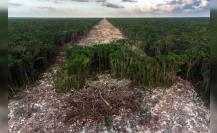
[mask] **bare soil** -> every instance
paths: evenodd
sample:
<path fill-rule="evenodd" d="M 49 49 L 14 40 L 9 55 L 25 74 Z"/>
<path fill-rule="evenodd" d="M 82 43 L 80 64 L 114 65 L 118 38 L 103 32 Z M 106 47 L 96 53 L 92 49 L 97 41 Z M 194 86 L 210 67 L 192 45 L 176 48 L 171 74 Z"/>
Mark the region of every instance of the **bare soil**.
<path fill-rule="evenodd" d="M 109 22 L 107 21 L 109 20 L 103 19 L 97 24 L 97 25 L 92 28 L 87 36 L 80 40 L 79 45 L 83 46 L 84 45 L 92 45 L 108 43 L 116 40 L 124 39 L 124 37 L 122 33 L 121 34 L 120 30 L 115 27 Z"/>
<path fill-rule="evenodd" d="M 57 53 L 56 62 L 48 68 L 39 81 L 35 85 L 28 87 L 23 91 L 18 93 L 13 99 L 9 100 L 8 106 L 9 110 L 8 118 L 9 133 L 73 133 L 77 132 L 86 133 L 97 133 L 95 132 L 106 133 L 110 132 L 113 133 L 136 133 L 134 132 L 143 133 L 161 132 L 170 133 L 198 133 L 196 132 L 206 133 L 210 132 L 209 125 L 209 121 L 210 117 L 209 108 L 205 106 L 203 101 L 194 90 L 196 89 L 187 81 L 180 79 L 173 85 L 168 88 L 148 88 L 143 86 L 139 87 L 132 86 L 130 80 L 126 79 L 114 79 L 108 74 L 99 75 L 97 81 L 87 80 L 84 88 L 80 90 L 76 91 L 72 94 L 56 93 L 54 87 L 52 77 L 64 61 L 65 57 L 65 51 L 66 47 L 61 47 Z M 90 31 L 89 35 L 81 40 L 79 45 L 92 45 L 95 43 L 103 43 L 123 38 L 120 31 L 111 25 L 108 21 L 104 19 Z"/>

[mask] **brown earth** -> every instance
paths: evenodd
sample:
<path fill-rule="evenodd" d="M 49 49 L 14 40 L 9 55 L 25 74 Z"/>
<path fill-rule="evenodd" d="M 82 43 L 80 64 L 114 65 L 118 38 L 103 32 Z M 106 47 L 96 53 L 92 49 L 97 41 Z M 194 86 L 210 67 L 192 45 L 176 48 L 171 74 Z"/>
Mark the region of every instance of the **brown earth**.
<path fill-rule="evenodd" d="M 101 44 L 108 43 L 112 41 L 123 39 L 124 39 L 123 34 L 107 20 L 106 19 L 102 19 L 97 25 L 92 28 L 87 36 L 80 40 L 79 45 L 83 46 L 84 45 L 90 45 Z"/>
<path fill-rule="evenodd" d="M 82 90 L 76 91 L 72 94 L 55 93 L 52 76 L 58 70 L 60 65 L 64 62 L 65 56 L 65 47 L 59 49 L 55 63 L 49 67 L 47 71 L 43 74 L 41 78 L 36 84 L 31 87 L 27 87 L 24 91 L 20 92 L 12 99 L 8 103 L 9 112 L 8 117 L 9 117 L 8 124 L 10 133 L 70 133 L 79 132 L 83 133 L 108 132 L 114 133 L 118 132 L 123 133 L 150 133 L 154 132 L 177 133 L 206 133 L 210 132 L 209 125 L 209 121 L 210 117 L 209 108 L 205 106 L 203 102 L 196 92 L 194 87 L 189 82 L 179 79 L 175 84 L 168 88 L 156 88 L 138 87 L 132 86 L 130 80 L 124 79 L 114 79 L 108 74 L 99 75 L 98 80 L 94 81 L 90 80 L 86 80 L 86 85 Z M 87 37 L 83 38 L 78 45 L 91 45 L 94 43 L 104 43 L 123 38 L 120 31 L 111 25 L 108 21 L 104 19 L 96 26 L 91 30 Z"/>

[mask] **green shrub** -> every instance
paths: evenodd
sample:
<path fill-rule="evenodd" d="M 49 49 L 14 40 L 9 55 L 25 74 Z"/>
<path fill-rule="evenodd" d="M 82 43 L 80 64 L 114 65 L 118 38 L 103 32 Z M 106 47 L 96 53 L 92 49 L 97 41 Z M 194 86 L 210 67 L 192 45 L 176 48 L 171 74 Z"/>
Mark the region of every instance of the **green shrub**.
<path fill-rule="evenodd" d="M 170 54 L 166 56 L 161 57 L 157 58 L 147 56 L 143 56 L 143 54 L 139 54 L 135 52 L 131 49 L 126 41 L 119 41 L 108 44 L 100 45 L 96 45 L 89 47 L 85 47 L 77 46 L 73 48 L 68 51 L 68 57 L 65 63 L 60 71 L 56 74 L 55 83 L 57 89 L 69 91 L 75 89 L 79 89 L 83 87 L 86 79 L 91 78 L 97 74 L 95 73 L 101 73 L 107 71 L 111 73 L 111 75 L 117 78 L 126 78 L 131 79 L 134 84 L 143 85 L 153 86 L 160 85 L 169 85 L 175 81 L 176 73 L 178 72 L 179 66 L 181 62 L 178 62 L 178 58 L 176 55 Z"/>
<path fill-rule="evenodd" d="M 67 51 L 67 57 L 68 57 L 66 61 L 59 72 L 58 71 L 55 77 L 55 82 L 54 80 L 57 89 L 59 90 L 70 91 L 70 90 L 82 88 L 85 82 L 85 79 L 90 78 L 97 73 L 99 73 L 110 69 L 109 55 L 114 51 L 115 51 L 121 47 L 123 47 L 117 43 L 118 44 L 99 45 L 95 45 L 91 47 L 86 47 L 76 46 L 71 49 Z"/>

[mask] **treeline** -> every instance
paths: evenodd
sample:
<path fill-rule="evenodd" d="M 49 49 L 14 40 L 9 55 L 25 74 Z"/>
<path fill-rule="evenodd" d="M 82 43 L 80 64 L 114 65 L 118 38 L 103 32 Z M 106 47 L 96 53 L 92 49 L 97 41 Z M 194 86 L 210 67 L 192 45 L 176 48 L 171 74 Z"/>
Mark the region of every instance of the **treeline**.
<path fill-rule="evenodd" d="M 168 60 L 173 59 L 173 64 L 176 66 L 171 68 L 175 69 L 176 75 L 180 76 L 185 79 L 192 81 L 203 95 L 208 98 L 209 97 L 210 85 L 210 35 L 209 18 L 165 18 L 157 19 L 159 18 L 141 19 L 130 19 L 125 18 L 121 19 L 110 19 L 110 22 L 119 28 L 127 37 L 130 44 L 135 46 L 143 50 L 149 58 L 151 57 L 159 60 L 160 66 L 166 66 Z M 158 65 L 154 68 L 158 69 Z M 163 71 L 159 70 L 160 74 Z"/>
<path fill-rule="evenodd" d="M 212 87 L 210 95 L 211 95 L 211 100 L 216 101 L 217 101 L 217 97 L 216 96 L 217 92 L 216 87 L 217 89 L 217 81 L 216 83 L 217 79 L 217 36 L 216 38 L 217 34 L 217 8 L 214 8 L 210 10 L 211 26 L 211 45 L 212 43 L 211 56 L 212 67 L 211 71 L 212 69 L 211 77 Z"/>
<path fill-rule="evenodd" d="M 88 33 L 89 29 L 99 21 L 99 19 L 25 19 L 11 18 L 8 22 L 8 37 L 9 41 L 8 44 L 8 60 L 9 80 L 8 78 L 9 83 L 10 93 L 11 95 L 15 90 L 13 89 L 30 83 L 37 79 L 39 73 L 45 69 L 49 64 L 52 60 L 55 54 L 56 47 L 63 45 L 63 44 L 71 41 L 72 43 L 78 41 L 82 37 Z"/>

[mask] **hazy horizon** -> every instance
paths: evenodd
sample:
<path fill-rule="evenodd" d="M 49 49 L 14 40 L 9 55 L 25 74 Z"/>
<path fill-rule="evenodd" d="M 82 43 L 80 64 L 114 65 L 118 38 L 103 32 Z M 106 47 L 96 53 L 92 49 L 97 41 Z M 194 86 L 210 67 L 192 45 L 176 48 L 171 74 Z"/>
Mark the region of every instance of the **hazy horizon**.
<path fill-rule="evenodd" d="M 46 17 L 53 18 L 74 18 L 82 17 L 80 18 L 89 17 L 96 17 L 100 18 L 109 17 L 130 17 L 128 18 L 137 17 L 157 18 L 160 17 L 210 17 L 210 0 L 154 0 L 150 1 L 144 0 L 8 0 L 8 17 L 25 17 L 48 18 Z"/>

